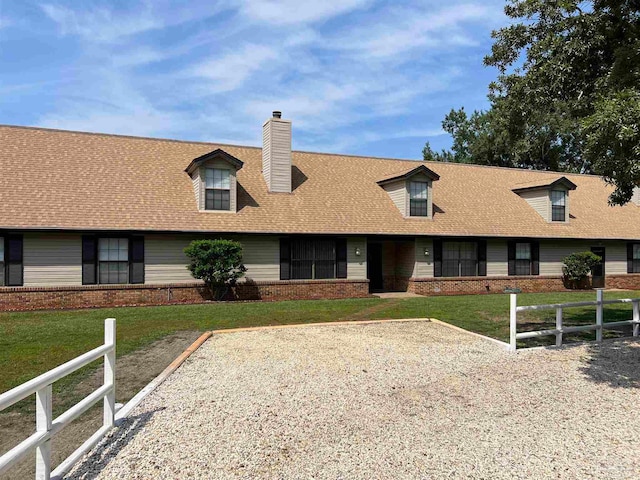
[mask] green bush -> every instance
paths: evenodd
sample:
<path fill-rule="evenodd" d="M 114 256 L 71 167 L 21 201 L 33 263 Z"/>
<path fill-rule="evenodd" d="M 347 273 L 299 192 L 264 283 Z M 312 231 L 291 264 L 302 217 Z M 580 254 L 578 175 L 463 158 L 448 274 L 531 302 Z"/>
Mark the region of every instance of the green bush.
<path fill-rule="evenodd" d="M 602 258 L 589 251 L 573 253 L 563 259 L 563 272 L 566 279 L 577 283 L 582 281 L 588 277 L 591 272 L 592 268 L 601 262 Z"/>
<path fill-rule="evenodd" d="M 183 250 L 191 262 L 187 267 L 194 278 L 203 280 L 210 290 L 214 300 L 221 300 L 228 290 L 229 286 L 234 284 L 238 278 L 242 277 L 246 271 L 246 267 L 242 264 L 242 245 L 238 242 L 229 240 L 218 239 L 214 240 L 199 240 L 193 241 Z"/>

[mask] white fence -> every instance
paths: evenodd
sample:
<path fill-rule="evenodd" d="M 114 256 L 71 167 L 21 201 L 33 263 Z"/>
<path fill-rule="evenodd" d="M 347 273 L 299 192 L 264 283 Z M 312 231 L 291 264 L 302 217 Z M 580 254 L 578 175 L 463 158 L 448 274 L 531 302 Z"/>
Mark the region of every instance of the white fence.
<path fill-rule="evenodd" d="M 35 480 L 45 480 L 61 478 L 82 455 L 96 444 L 115 425 L 115 364 L 116 330 L 115 319 L 105 319 L 104 344 L 25 383 L 0 395 L 0 411 L 35 393 L 36 397 L 36 432 L 9 451 L 0 457 L 0 473 L 4 472 L 26 455 L 35 450 L 36 471 Z M 52 384 L 73 372 L 100 358 L 104 355 L 104 381 L 102 386 L 55 419 L 52 418 Z M 52 472 L 51 467 L 51 438 L 103 398 L 104 401 L 103 426 L 87 440 Z"/>
<path fill-rule="evenodd" d="M 510 299 L 510 351 L 516 351 L 517 340 L 547 336 L 555 336 L 556 346 L 561 346 L 563 341 L 563 334 L 596 330 L 596 341 L 602 342 L 603 330 L 615 328 L 626 325 L 633 325 L 633 336 L 638 336 L 640 329 L 640 298 L 603 300 L 603 290 L 596 290 L 596 301 L 589 301 L 557 304 L 517 306 L 517 294 L 511 294 Z M 556 329 L 550 329 L 517 333 L 517 313 L 525 311 L 535 311 L 538 310 L 556 310 Z M 572 326 L 563 326 L 563 313 L 566 308 L 596 306 L 595 324 Z M 604 304 L 632 303 L 632 320 L 609 322 L 604 322 Z"/>

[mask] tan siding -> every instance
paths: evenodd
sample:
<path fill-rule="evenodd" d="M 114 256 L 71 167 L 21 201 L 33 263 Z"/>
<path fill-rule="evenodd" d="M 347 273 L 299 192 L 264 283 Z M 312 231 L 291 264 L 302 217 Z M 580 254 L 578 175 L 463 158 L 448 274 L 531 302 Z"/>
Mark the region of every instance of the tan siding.
<path fill-rule="evenodd" d="M 604 242 L 605 250 L 605 275 L 614 274 L 627 274 L 627 242 Z"/>
<path fill-rule="evenodd" d="M 291 122 L 286 120 L 271 118 L 263 125 L 263 168 L 263 173 L 271 192 L 291 192 L 292 163 L 291 142 Z"/>
<path fill-rule="evenodd" d="M 367 257 L 367 253 L 366 248 L 367 242 L 365 237 L 349 237 L 347 240 L 347 279 L 367 279 L 367 265 L 366 261 Z M 355 251 L 358 247 L 360 251 L 360 256 L 356 256 Z"/>
<path fill-rule="evenodd" d="M 177 283 L 187 283 L 196 281 L 187 269 L 188 260 L 183 250 L 196 237 L 182 236 L 156 235 L 145 235 L 145 283 L 150 284 Z"/>
<path fill-rule="evenodd" d="M 267 185 L 267 189 L 270 190 L 271 186 L 271 142 L 271 135 L 270 120 L 263 125 L 263 137 L 262 160 L 262 170 L 263 176 Z"/>
<path fill-rule="evenodd" d="M 414 277 L 419 278 L 433 277 L 434 273 L 433 258 L 433 244 L 431 238 L 425 237 L 417 237 L 415 240 L 415 263 L 413 275 Z M 424 253 L 426 248 L 429 252 L 428 257 Z"/>
<path fill-rule="evenodd" d="M 562 262 L 563 258 L 572 253 L 590 250 L 590 244 L 582 241 L 540 241 L 540 275 L 562 275 Z"/>
<path fill-rule="evenodd" d="M 200 210 L 204 208 L 203 202 L 201 198 L 202 190 L 201 186 L 202 182 L 200 174 L 200 168 L 197 168 L 193 173 L 192 180 L 194 191 L 197 208 Z"/>
<path fill-rule="evenodd" d="M 243 260 L 247 270 L 245 278 L 257 281 L 276 280 L 280 279 L 279 236 L 247 236 L 238 238 L 243 247 Z"/>
<path fill-rule="evenodd" d="M 536 190 L 534 191 L 529 191 L 520 193 L 520 196 L 528 202 L 531 207 L 547 221 L 550 221 L 550 205 L 549 194 L 548 190 Z"/>
<path fill-rule="evenodd" d="M 62 234 L 25 234 L 24 239 L 24 261 L 24 286 L 70 286 L 82 284 L 82 243 L 80 235 Z"/>
<path fill-rule="evenodd" d="M 385 191 L 387 192 L 394 203 L 403 216 L 406 216 L 407 211 L 408 195 L 407 196 L 406 181 L 399 181 L 397 182 L 391 183 L 384 186 Z"/>
<path fill-rule="evenodd" d="M 504 276 L 508 275 L 508 255 L 507 240 L 487 240 L 487 276 Z"/>

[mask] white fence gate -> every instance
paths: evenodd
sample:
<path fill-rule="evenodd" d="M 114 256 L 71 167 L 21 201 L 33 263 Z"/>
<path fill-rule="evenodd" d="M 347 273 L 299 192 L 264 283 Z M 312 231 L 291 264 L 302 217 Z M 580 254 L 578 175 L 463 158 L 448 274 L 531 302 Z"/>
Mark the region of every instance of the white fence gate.
<path fill-rule="evenodd" d="M 0 473 L 4 472 L 26 455 L 35 450 L 36 471 L 35 480 L 46 480 L 60 478 L 90 449 L 115 425 L 115 366 L 116 328 L 115 319 L 105 319 L 104 344 L 25 383 L 0 395 L 0 412 L 32 394 L 36 393 L 36 432 L 9 451 L 0 457 Z M 104 356 L 104 380 L 103 385 L 71 408 L 56 418 L 52 419 L 52 384 L 73 372 L 100 358 Z M 103 426 L 87 440 L 52 472 L 51 467 L 51 438 L 103 398 L 104 401 Z"/>
<path fill-rule="evenodd" d="M 633 337 L 638 336 L 640 329 L 640 298 L 603 300 L 603 290 L 599 289 L 596 293 L 596 301 L 591 301 L 557 304 L 517 306 L 517 294 L 510 294 L 510 351 L 516 351 L 517 340 L 547 336 L 556 336 L 556 346 L 561 346 L 563 342 L 563 334 L 596 330 L 596 341 L 602 341 L 603 330 L 628 325 L 633 325 Z M 556 310 L 556 329 L 551 329 L 523 332 L 517 333 L 517 315 L 519 311 Z M 575 326 L 563 326 L 563 313 L 566 308 L 596 306 L 595 324 Z M 632 303 L 632 320 L 609 322 L 604 322 L 604 304 Z"/>

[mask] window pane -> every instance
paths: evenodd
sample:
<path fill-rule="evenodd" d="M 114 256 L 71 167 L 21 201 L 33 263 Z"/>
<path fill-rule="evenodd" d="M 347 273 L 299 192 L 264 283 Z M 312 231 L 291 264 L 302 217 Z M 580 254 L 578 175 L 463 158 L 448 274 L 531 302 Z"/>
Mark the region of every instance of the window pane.
<path fill-rule="evenodd" d="M 4 262 L 5 255 L 4 254 L 4 246 L 5 240 L 4 242 L 4 237 L 0 237 L 0 262 Z"/>
<path fill-rule="evenodd" d="M 214 188 L 214 169 L 208 168 L 206 169 L 205 170 L 205 188 Z"/>
<path fill-rule="evenodd" d="M 566 220 L 565 215 L 565 207 L 563 206 L 554 206 L 556 205 L 552 206 L 552 221 L 564 221 Z"/>
<path fill-rule="evenodd" d="M 208 210 L 213 210 L 214 208 L 214 191 L 212 190 L 206 190 L 205 195 L 205 209 Z"/>
<path fill-rule="evenodd" d="M 636 260 L 640 260 L 640 244 L 634 244 L 633 247 L 633 259 Z"/>
<path fill-rule="evenodd" d="M 531 252 L 530 243 L 516 243 L 516 260 L 530 260 L 531 258 Z"/>
<path fill-rule="evenodd" d="M 531 273 L 531 264 L 530 260 L 523 260 L 517 259 L 515 262 L 515 274 L 518 275 L 530 275 Z"/>
<path fill-rule="evenodd" d="M 474 242 L 443 242 L 443 250 L 442 275 L 447 277 L 464 276 L 473 276 L 477 275 L 477 244 Z"/>
<path fill-rule="evenodd" d="M 422 199 L 427 200 L 427 189 L 428 185 L 427 182 L 410 182 L 410 199 Z"/>
<path fill-rule="evenodd" d="M 118 244 L 119 242 L 118 249 L 118 260 L 120 261 L 127 262 L 129 258 L 128 259 L 128 254 L 129 240 L 127 239 L 119 239 Z"/>
<path fill-rule="evenodd" d="M 427 200 L 419 200 L 411 199 L 410 202 L 410 216 L 427 216 L 428 212 L 427 211 Z"/>
<path fill-rule="evenodd" d="M 565 202 L 566 192 L 558 190 L 553 190 L 551 193 L 551 197 L 552 205 L 557 206 L 565 206 Z"/>

